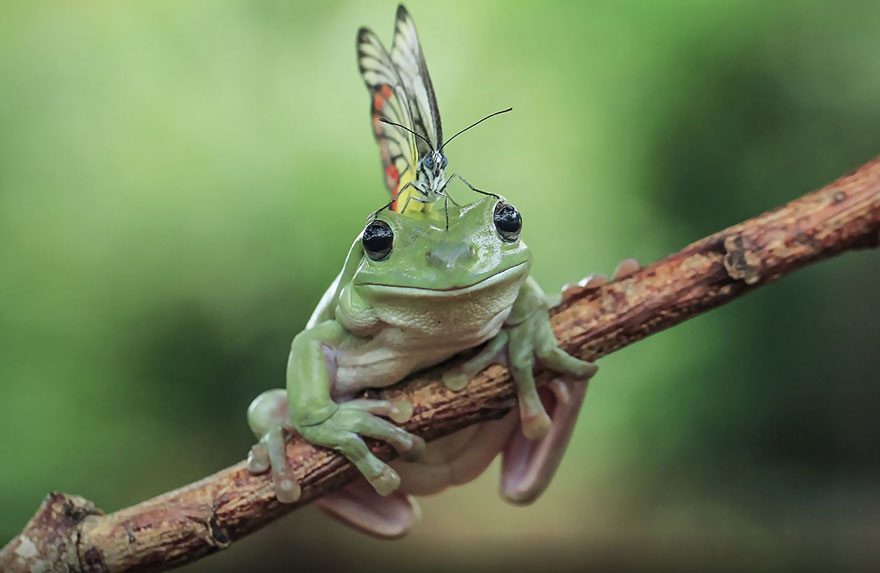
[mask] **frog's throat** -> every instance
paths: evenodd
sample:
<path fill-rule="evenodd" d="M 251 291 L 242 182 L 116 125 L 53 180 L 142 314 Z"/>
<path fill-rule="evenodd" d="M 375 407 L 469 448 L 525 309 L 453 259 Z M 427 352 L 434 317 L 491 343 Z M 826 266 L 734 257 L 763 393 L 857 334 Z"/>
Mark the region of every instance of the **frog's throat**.
<path fill-rule="evenodd" d="M 458 287 L 444 288 L 412 287 L 391 285 L 375 283 L 363 283 L 356 286 L 365 287 L 383 292 L 416 296 L 435 296 L 439 294 L 450 295 L 463 295 L 484 289 L 510 280 L 524 273 L 528 267 L 528 261 L 524 261 L 472 284 Z"/>

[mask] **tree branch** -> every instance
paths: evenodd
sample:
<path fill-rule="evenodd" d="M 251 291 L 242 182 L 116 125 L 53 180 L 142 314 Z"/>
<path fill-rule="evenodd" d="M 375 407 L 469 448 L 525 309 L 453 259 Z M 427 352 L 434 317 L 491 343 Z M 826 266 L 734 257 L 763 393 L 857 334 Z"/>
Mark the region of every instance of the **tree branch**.
<path fill-rule="evenodd" d="M 851 249 L 877 247 L 880 242 L 880 157 L 823 188 L 779 208 L 698 241 L 678 253 L 596 290 L 578 286 L 564 291 L 562 304 L 552 310 L 552 324 L 564 350 L 591 361 L 720 305 L 806 265 Z M 227 547 L 230 543 L 356 478 L 356 471 L 341 455 L 294 438 L 288 442 L 287 451 L 303 487 L 301 500 L 291 505 L 276 501 L 269 475 L 251 476 L 242 461 L 202 480 L 128 508 L 106 515 L 82 497 L 52 492 L 22 532 L 0 551 L 0 571 L 61 570 L 122 572 L 171 569 Z M 375 394 L 384 397 L 405 397 L 414 404 L 414 416 L 404 427 L 430 440 L 479 422 L 500 417 L 515 404 L 515 393 L 507 371 L 501 366 L 490 366 L 460 392 L 448 391 L 439 380 L 441 370 L 456 363 L 456 359 Z M 372 448 L 386 460 L 394 453 L 385 445 L 373 443 Z M 541 372 L 538 383 L 546 382 L 548 375 Z"/>

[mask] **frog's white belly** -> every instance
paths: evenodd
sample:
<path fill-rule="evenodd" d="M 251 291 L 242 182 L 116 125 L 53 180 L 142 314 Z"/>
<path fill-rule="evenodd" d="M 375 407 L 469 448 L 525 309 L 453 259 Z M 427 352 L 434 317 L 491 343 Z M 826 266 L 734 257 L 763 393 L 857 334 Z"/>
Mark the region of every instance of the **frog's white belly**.
<path fill-rule="evenodd" d="M 441 362 L 459 352 L 478 345 L 492 338 L 497 334 L 511 310 L 512 301 L 504 300 L 500 310 L 494 305 L 482 305 L 478 308 L 466 304 L 459 307 L 453 304 L 454 311 L 446 310 L 443 317 L 425 316 L 418 319 L 389 316 L 383 317 L 390 321 L 370 340 L 353 348 L 327 349 L 330 372 L 336 371 L 333 383 L 333 395 L 337 397 L 346 396 L 368 387 L 385 387 L 397 382 L 412 372 Z"/>

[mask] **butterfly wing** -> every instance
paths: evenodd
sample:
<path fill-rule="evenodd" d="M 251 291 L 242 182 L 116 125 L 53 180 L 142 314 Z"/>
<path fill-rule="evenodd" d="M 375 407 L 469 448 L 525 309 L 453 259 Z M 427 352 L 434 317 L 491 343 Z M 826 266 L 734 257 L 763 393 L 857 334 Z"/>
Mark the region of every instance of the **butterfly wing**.
<path fill-rule="evenodd" d="M 414 130 L 430 140 L 435 150 L 442 146 L 442 129 L 439 112 L 432 84 L 418 37 L 414 22 L 403 4 L 398 5 L 391 56 L 402 80 L 409 99 L 413 117 Z M 425 142 L 418 139 L 417 143 L 420 156 L 429 150 Z"/>
<path fill-rule="evenodd" d="M 371 118 L 374 136 L 380 148 L 380 153 L 386 184 L 393 199 L 397 199 L 398 192 L 406 183 L 414 180 L 419 156 L 415 136 L 399 128 L 379 121 L 383 119 L 415 129 L 406 92 L 391 58 L 375 34 L 367 28 L 360 28 L 357 38 L 358 63 L 360 71 L 371 97 Z M 396 210 L 396 205 L 392 205 L 392 209 Z"/>

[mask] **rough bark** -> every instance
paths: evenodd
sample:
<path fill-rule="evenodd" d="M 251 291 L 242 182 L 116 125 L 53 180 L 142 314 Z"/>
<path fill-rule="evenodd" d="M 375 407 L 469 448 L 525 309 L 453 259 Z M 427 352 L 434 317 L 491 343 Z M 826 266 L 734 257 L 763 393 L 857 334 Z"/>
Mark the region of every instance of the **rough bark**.
<path fill-rule="evenodd" d="M 708 237 L 625 278 L 596 289 L 574 286 L 563 293 L 562 303 L 552 310 L 552 324 L 564 350 L 591 361 L 763 286 L 799 268 L 850 249 L 877 247 L 880 242 L 880 159 L 876 159 L 831 184 L 772 211 Z M 52 492 L 22 532 L 0 551 L 0 571 L 155 571 L 176 567 L 227 547 L 231 543 L 355 478 L 355 470 L 344 458 L 335 453 L 292 438 L 286 449 L 303 487 L 301 500 L 288 506 L 275 500 L 269 475 L 252 476 L 242 461 L 202 480 L 108 515 L 81 497 Z M 461 392 L 448 391 L 439 380 L 439 374 L 450 362 L 375 394 L 382 396 L 404 396 L 414 404 L 414 415 L 405 428 L 431 440 L 474 423 L 503 416 L 516 398 L 507 371 L 498 365 L 487 368 Z M 374 443 L 374 450 L 385 459 L 392 457 L 391 449 Z"/>

